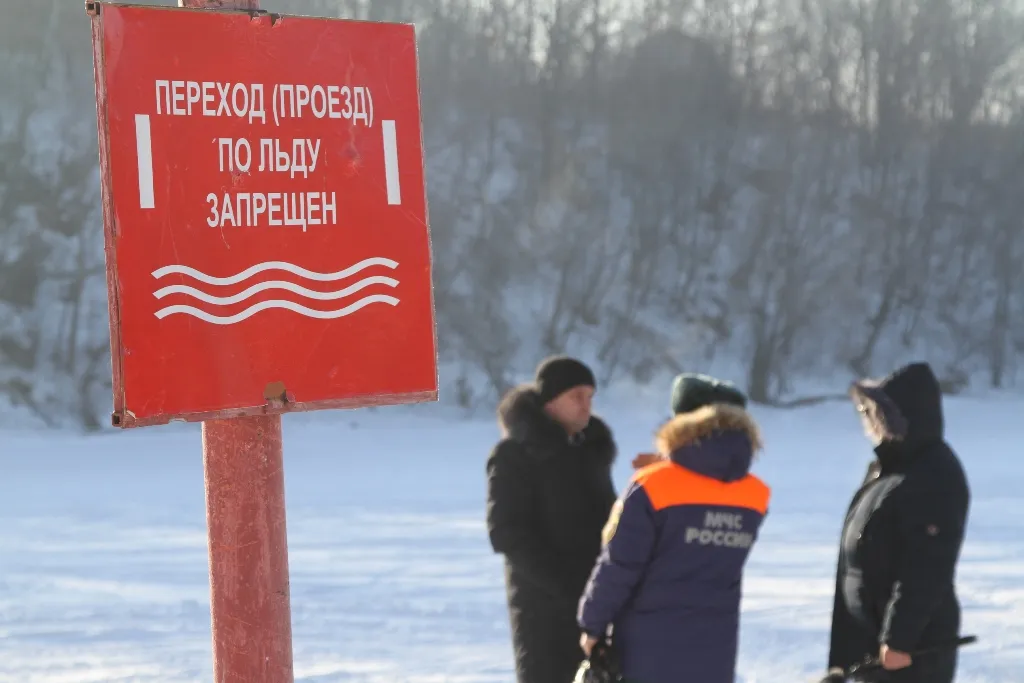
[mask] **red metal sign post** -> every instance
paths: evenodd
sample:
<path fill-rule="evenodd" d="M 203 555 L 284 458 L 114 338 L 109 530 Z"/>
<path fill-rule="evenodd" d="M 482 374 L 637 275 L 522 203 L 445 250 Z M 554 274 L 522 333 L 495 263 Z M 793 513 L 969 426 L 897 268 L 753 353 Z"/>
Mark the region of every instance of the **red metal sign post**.
<path fill-rule="evenodd" d="M 270 683 L 291 683 L 293 679 L 289 576 L 287 550 L 281 416 L 271 415 L 204 421 L 202 426 L 209 551 L 214 681 L 266 681 Z"/>
<path fill-rule="evenodd" d="M 259 10 L 257 0 L 179 0 L 180 8 L 86 2 L 92 24 L 110 320 L 115 427 L 161 425 L 173 420 L 202 421 L 209 540 L 214 681 L 292 683 L 293 679 L 281 413 L 437 400 L 437 361 L 414 30 L 413 26 L 274 15 Z"/>

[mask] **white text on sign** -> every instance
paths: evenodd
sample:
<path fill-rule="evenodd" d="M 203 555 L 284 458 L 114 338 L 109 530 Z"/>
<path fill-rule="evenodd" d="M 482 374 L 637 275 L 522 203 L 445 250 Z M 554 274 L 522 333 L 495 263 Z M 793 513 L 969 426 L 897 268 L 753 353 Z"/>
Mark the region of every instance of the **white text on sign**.
<path fill-rule="evenodd" d="M 308 226 L 331 225 L 337 222 L 336 192 L 273 192 L 269 193 L 251 192 L 225 193 L 221 196 L 216 193 L 208 193 L 206 200 L 212 209 L 206 223 L 211 227 L 238 227 L 285 226 L 302 227 L 304 232 Z"/>
<path fill-rule="evenodd" d="M 210 117 L 247 117 L 250 123 L 256 120 L 266 124 L 265 87 L 260 83 L 226 83 L 205 81 L 169 80 L 156 80 L 156 115 L 186 116 L 199 115 Z M 309 115 L 317 119 L 343 119 L 373 127 L 373 101 L 370 89 L 364 86 L 332 85 L 274 84 L 271 99 L 274 123 L 280 125 L 280 119 L 300 119 Z"/>
<path fill-rule="evenodd" d="M 274 123 L 281 125 L 281 119 L 341 119 L 353 126 L 361 122 L 368 128 L 374 127 L 373 101 L 369 87 L 359 86 L 287 84 L 240 83 L 182 80 L 155 80 L 156 116 L 232 117 L 239 120 L 267 125 L 265 92 L 270 89 Z M 336 192 L 325 191 L 321 185 L 314 192 L 292 187 L 290 192 L 211 192 L 205 196 L 211 212 L 206 222 L 212 227 L 302 226 L 304 231 L 310 226 L 337 224 Z M 287 173 L 290 179 L 308 179 L 327 164 L 327 146 L 320 138 L 213 137 L 220 173 L 242 174 L 261 173 Z M 150 128 L 150 114 L 136 114 L 140 209 L 156 209 Z M 387 205 L 396 206 L 402 204 L 397 134 L 395 120 L 383 120 L 380 126 L 384 160 L 384 187 Z"/>
<path fill-rule="evenodd" d="M 287 152 L 288 144 L 282 145 L 280 140 L 263 138 L 259 142 L 259 162 L 258 171 L 289 172 L 292 179 L 300 173 L 305 177 L 316 170 L 321 145 L 321 141 L 301 138 L 291 140 L 291 152 Z M 235 140 L 229 138 L 219 138 L 217 142 L 219 149 L 219 171 L 249 173 L 253 160 L 252 146 L 245 137 Z"/>

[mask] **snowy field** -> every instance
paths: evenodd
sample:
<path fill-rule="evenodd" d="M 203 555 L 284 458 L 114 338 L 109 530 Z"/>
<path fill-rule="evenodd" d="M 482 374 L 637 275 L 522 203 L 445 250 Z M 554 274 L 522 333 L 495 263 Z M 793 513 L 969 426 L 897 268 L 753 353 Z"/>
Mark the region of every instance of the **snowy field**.
<path fill-rule="evenodd" d="M 493 421 L 452 422 L 436 406 L 285 417 L 285 447 L 296 679 L 305 683 L 510 682 L 511 664 L 500 561 L 490 553 L 483 524 L 484 459 L 497 434 Z M 86 437 L 6 431 L 0 435 L 0 679 L 12 683 L 189 682 L 212 680 L 200 434 L 195 425 Z M 863 475 L 869 453 L 851 406 L 841 403 L 794 411 L 754 410 L 766 434 L 767 450 L 755 468 L 775 488 L 772 509 L 747 571 L 739 679 L 743 683 L 795 683 L 821 673 L 826 654 L 836 538 L 846 503 Z M 971 524 L 959 579 L 965 611 L 964 631 L 980 635 L 981 643 L 964 650 L 959 682 L 998 683 L 1020 680 L 1024 661 L 1024 400 L 1003 398 L 948 400 L 949 439 L 964 461 L 973 489 Z M 620 487 L 628 479 L 631 454 L 648 448 L 662 402 L 622 401 L 627 410 L 600 403 L 598 409 L 614 427 L 621 452 L 617 476 Z"/>

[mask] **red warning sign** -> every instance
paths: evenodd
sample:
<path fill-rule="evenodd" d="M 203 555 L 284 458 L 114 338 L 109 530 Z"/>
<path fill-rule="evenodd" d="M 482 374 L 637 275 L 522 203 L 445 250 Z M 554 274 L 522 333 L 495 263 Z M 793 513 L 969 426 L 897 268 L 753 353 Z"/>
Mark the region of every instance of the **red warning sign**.
<path fill-rule="evenodd" d="M 203 11 L 93 3 L 93 33 L 112 343 L 115 425 L 132 426 L 273 412 L 437 400 L 437 364 L 414 27 L 402 25 L 228 11 Z"/>

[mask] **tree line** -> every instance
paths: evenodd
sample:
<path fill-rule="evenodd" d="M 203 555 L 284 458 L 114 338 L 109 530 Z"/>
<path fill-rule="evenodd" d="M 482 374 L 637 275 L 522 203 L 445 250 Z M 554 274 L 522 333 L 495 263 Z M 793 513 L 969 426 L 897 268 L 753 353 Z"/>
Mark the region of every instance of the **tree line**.
<path fill-rule="evenodd" d="M 879 372 L 911 356 L 932 361 L 950 392 L 971 386 L 1012 387 L 1021 377 L 1024 335 L 1024 63 L 1024 8 L 1015 0 L 750 0 L 740 2 L 587 0 L 301 0 L 271 3 L 275 11 L 417 24 L 443 393 L 468 406 L 491 402 L 547 353 L 571 350 L 593 360 L 604 381 L 649 382 L 667 373 L 725 363 L 756 402 L 781 403 L 800 397 L 806 383 Z M 109 408 L 109 355 L 88 25 L 79 3 L 10 3 L 0 35 L 0 123 L 0 396 L 48 423 L 100 426 Z"/>

